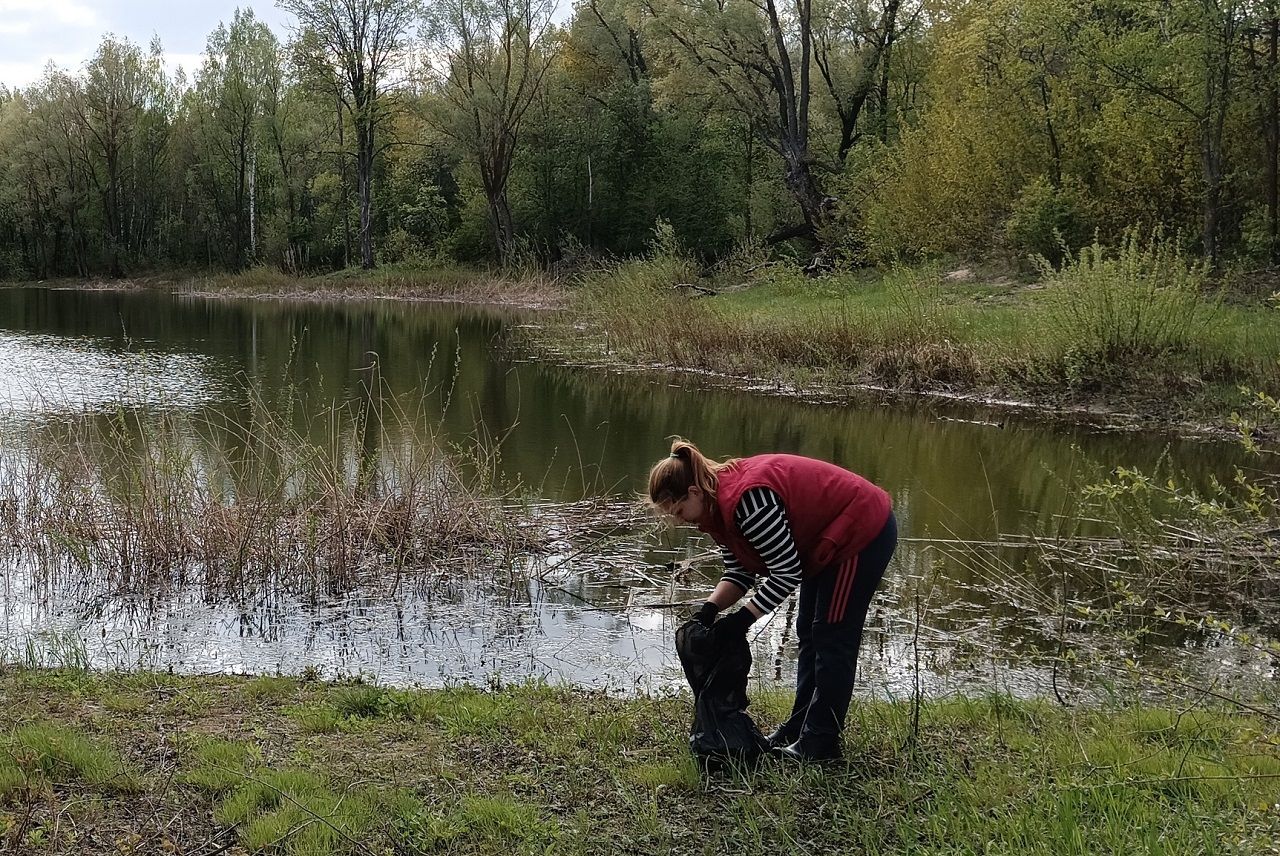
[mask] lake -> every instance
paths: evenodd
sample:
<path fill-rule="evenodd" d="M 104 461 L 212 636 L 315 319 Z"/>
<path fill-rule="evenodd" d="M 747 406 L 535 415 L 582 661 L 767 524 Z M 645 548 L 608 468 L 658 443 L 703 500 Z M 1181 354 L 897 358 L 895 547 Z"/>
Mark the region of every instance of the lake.
<path fill-rule="evenodd" d="M 1236 445 L 1100 428 L 914 398 L 867 397 L 838 403 L 807 403 L 767 391 L 743 392 L 721 379 L 552 364 L 531 359 L 511 333 L 542 322 L 539 313 L 391 300 L 339 302 L 215 299 L 179 295 L 24 287 L 0 289 L 0 440 L 9 464 L 0 478 L 16 479 L 25 438 L 84 415 L 105 420 L 124 411 L 145 422 L 183 414 L 209 425 L 253 422 L 254 407 L 275 407 L 305 435 L 315 429 L 297 398 L 351 404 L 375 416 L 393 399 L 402 419 L 369 418 L 360 432 L 315 441 L 341 444 L 352 460 L 399 443 L 408 421 L 424 426 L 464 471 L 486 466 L 522 508 L 557 508 L 582 515 L 582 525 L 524 567 L 451 581 L 446 566 L 430 590 L 359 585 L 319 596 L 287 590 L 256 592 L 249 598 L 217 596 L 195 583 L 151 595 L 104 586 L 92 575 L 43 575 L 21 551 L 0 552 L 4 580 L 0 648 L 11 658 L 56 662 L 60 652 L 75 651 L 96 667 L 365 676 L 392 685 L 494 684 L 543 679 L 618 692 L 659 691 L 683 685 L 670 640 L 684 612 L 669 605 L 704 595 L 717 580 L 715 561 L 698 559 L 711 545 L 695 532 L 659 528 L 634 512 L 634 498 L 673 434 L 689 437 L 715 458 L 782 450 L 830 460 L 872 479 L 893 494 L 903 540 L 874 606 L 860 663 L 859 692 L 901 696 L 918 683 L 933 693 L 996 690 L 1046 696 L 1062 632 L 1076 643 L 1123 650 L 1137 662 L 1184 664 L 1190 674 L 1269 673 L 1275 663 L 1204 629 L 1168 627 L 1136 644 L 1120 628 L 1063 622 L 1062 601 L 1104 594 L 1107 583 L 1088 567 L 1069 574 L 1030 560 L 1029 539 L 1075 527 L 1078 484 L 1121 467 L 1177 472 L 1196 485 L 1229 475 L 1244 459 Z M 789 680 L 794 654 L 784 609 L 756 628 L 757 680 Z M 1253 615 L 1258 630 L 1275 635 L 1274 615 Z M 666 563 L 691 559 L 691 571 L 673 575 Z"/>

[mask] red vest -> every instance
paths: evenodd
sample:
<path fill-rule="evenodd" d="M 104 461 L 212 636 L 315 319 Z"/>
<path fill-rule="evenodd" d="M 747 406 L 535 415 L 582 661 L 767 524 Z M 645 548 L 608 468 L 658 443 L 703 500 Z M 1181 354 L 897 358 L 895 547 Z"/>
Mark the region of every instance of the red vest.
<path fill-rule="evenodd" d="M 781 454 L 767 454 L 742 459 L 719 473 L 715 500 L 707 524 L 699 527 L 721 545 L 728 548 L 748 571 L 756 575 L 768 574 L 764 561 L 738 529 L 733 517 L 740 498 L 750 488 L 765 486 L 776 492 L 782 499 L 801 560 L 803 575 L 806 579 L 832 564 L 842 563 L 862 550 L 881 532 L 891 512 L 891 498 L 884 490 L 860 476 L 833 464 L 800 456 Z"/>

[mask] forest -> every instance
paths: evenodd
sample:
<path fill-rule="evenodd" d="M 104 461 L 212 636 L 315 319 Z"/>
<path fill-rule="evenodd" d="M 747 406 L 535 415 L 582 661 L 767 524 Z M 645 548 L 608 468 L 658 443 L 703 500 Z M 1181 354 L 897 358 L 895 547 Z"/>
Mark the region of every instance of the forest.
<path fill-rule="evenodd" d="M 416 261 L 552 268 L 586 256 L 625 257 L 645 250 L 660 223 L 704 262 L 753 246 L 827 267 L 860 267 L 946 256 L 969 259 L 1057 259 L 1085 243 L 1117 243 L 1128 230 L 1161 230 L 1217 269 L 1254 270 L 1279 260 L 1277 165 L 1280 142 L 1279 0 L 796 0 L 580 0 L 569 10 L 538 0 L 279 0 L 299 25 L 276 35 L 246 7 L 210 34 L 201 66 L 169 74 L 159 39 L 145 46 L 107 34 L 82 68 L 49 67 L 32 86 L 0 89 L 0 279 L 119 276 L 154 270 L 276 267 L 295 274 Z"/>

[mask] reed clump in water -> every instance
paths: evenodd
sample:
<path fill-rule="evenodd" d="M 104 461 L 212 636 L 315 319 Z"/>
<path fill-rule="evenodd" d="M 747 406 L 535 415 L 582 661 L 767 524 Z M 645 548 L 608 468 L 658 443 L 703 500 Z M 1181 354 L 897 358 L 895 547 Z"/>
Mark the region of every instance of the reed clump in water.
<path fill-rule="evenodd" d="M 443 452 L 436 438 L 391 399 L 274 409 L 255 396 L 239 419 L 218 415 L 151 414 L 134 410 L 78 414 L 62 423 L 29 427 L 0 454 L 0 534 L 10 555 L 45 574 L 76 572 L 104 582 L 111 592 L 160 595 L 197 582 L 209 597 L 238 596 L 269 589 L 316 597 L 366 585 L 425 581 L 442 568 L 452 575 L 510 566 L 517 557 L 538 551 L 544 538 L 497 482 L 493 449 L 480 440 L 459 451 L 471 457 L 461 465 Z"/>

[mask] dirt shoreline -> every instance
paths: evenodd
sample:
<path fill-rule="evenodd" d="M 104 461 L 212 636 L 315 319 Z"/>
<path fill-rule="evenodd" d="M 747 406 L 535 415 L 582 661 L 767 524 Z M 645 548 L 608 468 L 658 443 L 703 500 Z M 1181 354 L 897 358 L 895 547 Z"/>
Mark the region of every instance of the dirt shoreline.
<path fill-rule="evenodd" d="M 739 375 L 710 369 L 657 363 L 639 364 L 601 355 L 594 359 L 574 359 L 556 356 L 555 348 L 545 349 L 535 342 L 539 358 L 567 367 L 592 371 L 626 372 L 642 375 L 684 375 L 706 380 L 715 389 L 730 389 L 818 405 L 851 406 L 859 401 L 873 398 L 898 402 L 915 400 L 929 403 L 977 408 L 992 416 L 990 420 L 941 417 L 945 420 L 967 422 L 1003 428 L 1008 417 L 1014 415 L 1073 425 L 1087 425 L 1104 431 L 1169 433 L 1183 439 L 1217 442 L 1239 440 L 1239 432 L 1234 426 L 1136 413 L 1132 401 L 1122 408 L 1103 400 L 1083 401 L 1066 405 L 1016 398 L 998 390 L 962 391 L 898 388 L 850 382 L 819 383 L 796 386 L 763 376 Z M 1264 435 L 1254 438 L 1274 442 L 1280 438 Z"/>
<path fill-rule="evenodd" d="M 127 278 L 115 280 L 51 280 L 0 285 L 11 288 L 35 288 L 74 291 L 134 293 L 149 291 L 209 299 L 257 299 L 308 302 L 332 301 L 345 302 L 364 300 L 397 300 L 407 302 L 438 302 L 537 310 L 561 309 L 568 295 L 564 290 L 548 289 L 545 283 L 523 284 L 519 281 L 495 281 L 477 297 L 475 289 L 462 290 L 426 285 L 407 285 L 388 288 L 372 287 L 354 282 L 346 288 L 322 283 L 315 287 L 301 287 L 307 280 L 298 280 L 300 288 L 293 290 L 230 286 L 218 288 L 198 287 L 197 282 L 207 282 L 208 277 L 193 276 L 189 278 Z"/>

